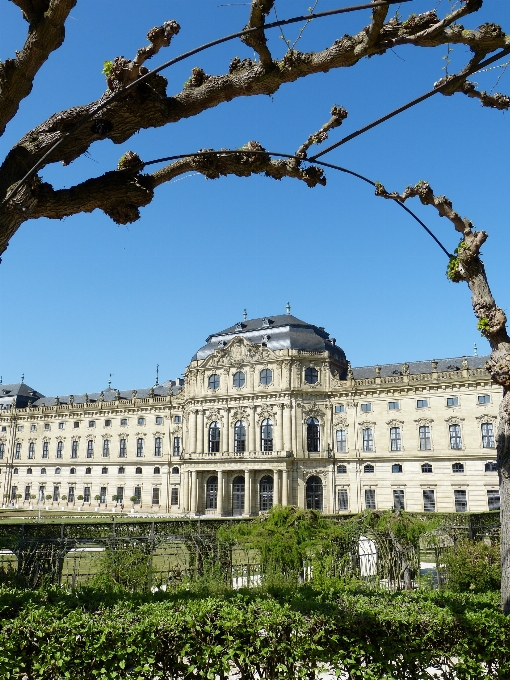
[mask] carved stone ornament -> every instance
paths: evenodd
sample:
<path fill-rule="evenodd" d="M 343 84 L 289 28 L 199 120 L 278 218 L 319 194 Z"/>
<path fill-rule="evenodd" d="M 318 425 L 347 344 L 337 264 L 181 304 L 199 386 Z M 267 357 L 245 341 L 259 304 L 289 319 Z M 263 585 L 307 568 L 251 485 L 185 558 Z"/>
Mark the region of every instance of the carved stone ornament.
<path fill-rule="evenodd" d="M 74 395 L 69 395 L 69 403 L 70 405 L 74 404 Z"/>
<path fill-rule="evenodd" d="M 259 412 L 257 415 L 257 422 L 260 427 L 263 420 L 269 419 L 272 421 L 273 425 L 277 425 L 275 413 L 271 409 L 264 407 Z"/>
<path fill-rule="evenodd" d="M 309 478 L 313 476 L 318 476 L 325 482 L 327 478 L 327 471 L 322 469 L 309 469 L 304 471 L 303 472 L 303 478 L 305 481 Z"/>
<path fill-rule="evenodd" d="M 206 415 L 206 422 L 208 426 L 213 422 L 218 422 L 222 423 L 223 421 L 223 415 L 219 411 L 215 409 L 210 409 Z"/>
<path fill-rule="evenodd" d="M 359 423 L 359 427 L 364 429 L 369 428 L 375 428 L 376 424 L 375 422 L 365 421 L 363 421 Z"/>
<path fill-rule="evenodd" d="M 121 398 L 120 391 L 118 390 L 116 390 L 115 398 L 118 402 Z"/>
<path fill-rule="evenodd" d="M 484 422 L 490 422 L 494 424 L 498 423 L 497 422 L 497 416 L 484 414 L 486 415 L 479 415 L 475 418 L 480 424 Z"/>
<path fill-rule="evenodd" d="M 102 439 L 105 440 L 110 440 L 111 442 L 112 436 L 111 434 L 102 434 Z"/>
<path fill-rule="evenodd" d="M 434 422 L 433 419 L 427 418 L 420 418 L 413 421 L 419 426 L 426 426 L 430 425 Z"/>
<path fill-rule="evenodd" d="M 145 438 L 146 434 L 145 432 L 137 432 L 136 434 L 135 432 L 135 437 L 140 438 Z"/>
<path fill-rule="evenodd" d="M 257 362 L 270 359 L 274 357 L 273 353 L 270 350 L 259 345 L 255 345 L 248 342 L 242 337 L 235 337 L 229 343 L 222 347 L 218 347 L 213 354 L 205 360 L 204 366 L 211 368 L 215 366 L 238 366 L 247 363 Z"/>
<path fill-rule="evenodd" d="M 154 438 L 158 438 L 156 437 L 163 438 L 165 436 L 164 432 L 156 431 L 157 432 L 153 432 L 153 433 Z"/>
<path fill-rule="evenodd" d="M 137 395 L 137 390 L 132 390 L 132 398 L 133 400 L 136 399 Z"/>
<path fill-rule="evenodd" d="M 303 404 L 303 418 L 304 424 L 310 418 L 315 418 L 319 421 L 321 425 L 324 425 L 325 419 L 325 414 L 320 408 L 315 401 L 310 404 Z"/>
<path fill-rule="evenodd" d="M 409 373 L 409 365 L 408 363 L 404 363 L 403 365 L 402 363 L 402 375 L 408 375 Z"/>
<path fill-rule="evenodd" d="M 448 425 L 455 424 L 460 424 L 463 420 L 464 422 L 465 418 L 456 416 L 449 416 L 451 417 L 445 419 L 445 423 L 450 424 Z"/>
<path fill-rule="evenodd" d="M 44 442 L 48 442 L 48 444 L 51 440 L 49 436 L 44 436 L 42 440 Z"/>
<path fill-rule="evenodd" d="M 348 427 L 349 425 L 347 418 L 344 416 L 338 416 L 334 418 L 333 422 L 333 426 L 336 427 L 340 427 L 344 429 Z"/>
<path fill-rule="evenodd" d="M 462 369 L 468 369 L 468 362 L 467 357 L 463 356 L 462 359 L 462 365 L 461 363 Z"/>
<path fill-rule="evenodd" d="M 99 397 L 99 401 L 101 402 L 104 402 L 104 393 L 102 390 Z"/>
<path fill-rule="evenodd" d="M 176 435 L 180 435 L 182 431 L 182 428 L 179 424 L 172 429 L 172 434 Z"/>
<path fill-rule="evenodd" d="M 89 395 L 86 393 L 85 392 L 84 399 L 84 403 L 87 404 L 89 403 Z"/>
<path fill-rule="evenodd" d="M 392 427 L 401 427 L 404 425 L 404 421 L 397 420 L 393 419 L 394 420 L 387 421 L 386 424 L 387 426 Z"/>
<path fill-rule="evenodd" d="M 155 394 L 154 389 L 154 387 L 151 387 L 149 390 L 149 396 L 150 398 L 154 398 Z"/>
<path fill-rule="evenodd" d="M 347 375 L 349 380 L 354 380 L 354 374 L 350 362 L 348 362 L 348 366 Z"/>
<path fill-rule="evenodd" d="M 231 413 L 231 417 L 232 425 L 235 425 L 235 421 L 236 422 L 240 420 L 244 421 L 246 424 L 249 420 L 249 415 L 247 411 L 241 409 L 237 409 Z"/>

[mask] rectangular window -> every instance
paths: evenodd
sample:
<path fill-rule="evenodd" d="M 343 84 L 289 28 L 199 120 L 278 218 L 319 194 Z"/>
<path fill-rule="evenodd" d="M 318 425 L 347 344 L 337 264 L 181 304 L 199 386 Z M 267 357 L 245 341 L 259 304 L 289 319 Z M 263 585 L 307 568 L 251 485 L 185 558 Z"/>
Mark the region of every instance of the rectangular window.
<path fill-rule="evenodd" d="M 45 423 L 44 426 L 44 430 L 50 430 L 50 425 L 49 423 Z"/>
<path fill-rule="evenodd" d="M 486 404 L 490 403 L 490 395 L 478 395 L 478 404 Z"/>
<path fill-rule="evenodd" d="M 24 500 L 26 501 L 30 501 L 30 495 L 31 488 L 30 486 L 26 486 L 25 489 Z"/>
<path fill-rule="evenodd" d="M 371 428 L 366 428 L 362 430 L 363 447 L 363 451 L 373 451 L 373 433 Z"/>
<path fill-rule="evenodd" d="M 75 488 L 72 486 L 71 485 L 68 489 L 68 500 L 70 503 L 74 503 L 75 499 Z"/>
<path fill-rule="evenodd" d="M 158 425 L 162 425 L 163 423 L 163 417 L 159 416 L 157 416 L 156 419 L 156 424 Z"/>
<path fill-rule="evenodd" d="M 157 458 L 162 456 L 162 438 L 160 437 L 156 437 L 155 440 L 155 447 L 154 454 Z"/>
<path fill-rule="evenodd" d="M 135 503 L 138 504 L 141 502 L 141 488 L 140 486 L 136 486 L 134 489 L 134 497 L 136 498 Z"/>
<path fill-rule="evenodd" d="M 430 426 L 419 426 L 419 430 L 420 450 L 431 450 Z"/>
<path fill-rule="evenodd" d="M 449 425 L 450 447 L 452 449 L 462 449 L 461 430 L 458 424 Z"/>
<path fill-rule="evenodd" d="M 60 489 L 58 486 L 54 486 L 53 495 L 53 502 L 57 502 L 59 501 L 60 493 Z"/>
<path fill-rule="evenodd" d="M 160 491 L 159 487 L 154 487 L 152 490 L 152 505 L 159 505 L 160 503 Z"/>
<path fill-rule="evenodd" d="M 17 486 L 13 486 L 11 490 L 11 501 L 15 501 L 16 500 L 17 492 Z"/>
<path fill-rule="evenodd" d="M 109 439 L 105 439 L 103 442 L 103 449 L 102 456 L 105 457 L 109 457 L 110 441 Z"/>
<path fill-rule="evenodd" d="M 418 409 L 423 408 L 427 408 L 428 406 L 428 400 L 426 399 L 419 399 L 421 400 L 417 400 L 417 407 Z"/>
<path fill-rule="evenodd" d="M 57 448 L 56 457 L 57 459 L 61 459 L 63 456 L 63 441 L 59 441 L 57 444 Z M 43 452 L 43 459 L 44 457 L 44 450 Z"/>
<path fill-rule="evenodd" d="M 58 429 L 64 429 L 65 425 L 65 423 L 63 422 L 59 422 L 58 425 Z"/>
<path fill-rule="evenodd" d="M 401 432 L 400 427 L 391 427 L 390 430 L 390 445 L 391 451 L 401 451 Z"/>
<path fill-rule="evenodd" d="M 145 425 L 145 418 L 143 417 L 139 417 L 137 422 L 139 426 L 140 425 Z"/>
<path fill-rule="evenodd" d="M 495 446 L 494 436 L 493 423 L 490 422 L 486 423 L 482 423 L 481 430 L 482 428 L 482 444 L 483 448 L 494 448 Z"/>
<path fill-rule="evenodd" d="M 128 425 L 128 420 L 127 418 L 123 418 L 122 420 L 121 418 L 121 427 L 122 425 L 124 427 Z"/>
<path fill-rule="evenodd" d="M 90 459 L 91 458 L 93 458 L 94 446 L 93 440 L 88 440 L 87 443 L 87 450 L 86 457 Z"/>
<path fill-rule="evenodd" d="M 121 503 L 122 504 L 124 500 L 124 488 L 122 487 L 117 487 L 117 502 Z"/>
<path fill-rule="evenodd" d="M 1 461 L 4 457 L 5 447 L 5 443 L 1 442 L 0 445 L 0 459 Z"/>
<path fill-rule="evenodd" d="M 126 439 L 122 439 L 120 440 L 119 457 L 124 458 L 126 457 Z"/>
<path fill-rule="evenodd" d="M 139 438 L 137 439 L 137 443 L 136 456 L 139 457 L 143 457 L 144 445 L 144 440 L 143 438 Z"/>
<path fill-rule="evenodd" d="M 105 421 L 105 427 L 111 427 L 112 423 L 113 422 L 109 419 L 108 419 L 106 420 Z"/>
<path fill-rule="evenodd" d="M 45 495 L 45 488 L 44 486 L 40 486 L 39 488 L 38 497 L 38 502 L 42 502 L 46 499 L 44 497 Z"/>
<path fill-rule="evenodd" d="M 94 428 L 95 426 L 95 422 L 94 420 L 90 420 L 88 423 L 88 427 L 90 428 Z"/>
<path fill-rule="evenodd" d="M 365 505 L 366 509 L 376 509 L 376 502 L 375 489 L 365 489 Z"/>
<path fill-rule="evenodd" d="M 175 415 L 174 420 L 175 423 L 180 423 L 181 421 L 181 416 L 179 415 Z"/>
<path fill-rule="evenodd" d="M 99 502 L 102 503 L 106 503 L 107 489 L 107 487 L 101 487 L 100 490 L 100 498 Z"/>
<path fill-rule="evenodd" d="M 336 433 L 337 448 L 337 452 L 346 452 L 347 449 L 346 444 L 346 430 L 337 430 Z"/>
<path fill-rule="evenodd" d="M 22 425 L 18 425 L 17 429 L 18 431 L 19 432 L 23 432 L 24 426 Z"/>
<path fill-rule="evenodd" d="M 495 510 L 500 510 L 500 494 L 499 490 L 487 490 L 488 506 L 488 511 Z"/>
<path fill-rule="evenodd" d="M 346 489 L 339 489 L 338 492 L 338 510 L 339 512 L 344 511 L 348 511 L 349 507 L 348 506 L 348 490 Z"/>
<path fill-rule="evenodd" d="M 371 403 L 362 403 L 361 406 L 361 411 L 364 412 L 369 412 L 372 410 L 372 406 Z"/>
<path fill-rule="evenodd" d="M 435 500 L 435 490 L 423 490 L 423 502 L 424 512 L 435 512 L 436 507 Z"/>
<path fill-rule="evenodd" d="M 345 406 L 342 404 L 338 404 L 336 405 L 335 406 L 335 413 L 344 413 L 345 411 Z"/>
<path fill-rule="evenodd" d="M 447 407 L 451 407 L 458 406 L 458 397 L 448 397 L 447 400 Z"/>
<path fill-rule="evenodd" d="M 405 510 L 404 497 L 404 490 L 398 490 L 394 489 L 393 492 L 393 505 L 394 509 L 399 510 Z"/>
<path fill-rule="evenodd" d="M 28 458 L 30 459 L 34 459 L 35 457 L 35 445 L 32 441 L 29 445 Z"/>
<path fill-rule="evenodd" d="M 16 443 L 14 459 L 20 459 L 21 457 L 21 443 L 17 442 L 19 443 Z"/>
<path fill-rule="evenodd" d="M 74 421 L 73 426 L 75 429 L 78 428 L 79 428 L 80 422 L 78 421 Z"/>
<path fill-rule="evenodd" d="M 180 456 L 181 450 L 181 442 L 180 437 L 174 437 L 173 446 L 173 455 L 176 456 Z"/>
<path fill-rule="evenodd" d="M 32 431 L 36 431 L 37 428 L 35 424 L 33 424 L 30 426 L 30 430 Z"/>
<path fill-rule="evenodd" d="M 78 456 L 78 440 L 77 442 L 76 440 L 72 442 L 72 446 L 71 457 L 72 458 L 76 459 Z"/>
<path fill-rule="evenodd" d="M 399 402 L 397 401 L 392 401 L 388 403 L 388 406 L 389 410 L 399 410 Z"/>
<path fill-rule="evenodd" d="M 455 512 L 467 512 L 467 490 L 454 490 Z"/>
<path fill-rule="evenodd" d="M 178 488 L 172 488 L 171 491 L 171 505 L 174 506 L 178 506 L 179 502 L 179 498 L 178 497 L 179 495 Z"/>
<path fill-rule="evenodd" d="M 90 502 L 90 487 L 84 487 L 84 495 L 83 493 L 84 499 L 83 499 L 86 503 Z"/>

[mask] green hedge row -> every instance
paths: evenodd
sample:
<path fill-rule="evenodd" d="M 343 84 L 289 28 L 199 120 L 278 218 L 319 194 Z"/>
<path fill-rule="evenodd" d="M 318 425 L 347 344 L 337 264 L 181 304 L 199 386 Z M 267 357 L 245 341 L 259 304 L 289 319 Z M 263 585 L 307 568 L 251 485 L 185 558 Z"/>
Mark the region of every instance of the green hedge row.
<path fill-rule="evenodd" d="M 431 677 L 430 669 L 444 669 L 439 677 L 459 680 L 510 679 L 510 619 L 500 614 L 497 594 L 473 595 L 438 592 L 392 593 L 336 588 L 319 590 L 303 587 L 286 594 L 279 592 L 246 592 L 228 595 L 202 597 L 189 593 L 137 597 L 124 594 L 107 596 L 90 590 L 72 593 L 56 590 L 33 592 L 10 590 L 0 591 L 0 679 L 59 680 L 124 679 L 156 680 L 194 678 L 226 679 L 231 671 L 239 672 L 244 680 L 262 678 L 274 679 L 315 678 L 315 672 L 329 668 L 343 678 L 375 680 L 420 680 Z"/>

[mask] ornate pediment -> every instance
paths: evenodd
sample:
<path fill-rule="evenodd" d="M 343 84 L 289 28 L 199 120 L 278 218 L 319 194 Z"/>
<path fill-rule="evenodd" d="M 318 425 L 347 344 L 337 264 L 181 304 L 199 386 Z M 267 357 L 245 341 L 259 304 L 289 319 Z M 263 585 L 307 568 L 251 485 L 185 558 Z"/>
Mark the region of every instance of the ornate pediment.
<path fill-rule="evenodd" d="M 325 414 L 323 410 L 318 406 L 317 402 L 314 401 L 310 403 L 302 403 L 304 423 L 310 418 L 315 418 L 319 421 L 321 425 L 324 425 L 325 419 Z"/>
<path fill-rule="evenodd" d="M 401 427 L 404 425 L 404 421 L 396 420 L 397 419 L 393 419 L 386 422 L 386 424 L 391 428 L 397 427 Z"/>
<path fill-rule="evenodd" d="M 333 425 L 336 427 L 347 428 L 349 424 L 347 418 L 344 416 L 338 416 L 333 419 Z"/>
<path fill-rule="evenodd" d="M 221 412 L 219 410 L 215 409 L 209 409 L 206 415 L 206 421 L 208 425 L 213 422 L 218 422 L 222 423 L 223 421 L 223 416 Z"/>
<path fill-rule="evenodd" d="M 494 424 L 496 424 L 497 420 L 497 416 L 485 414 L 481 415 L 476 416 L 476 419 L 480 424 L 486 422 L 490 422 Z"/>
<path fill-rule="evenodd" d="M 220 341 L 217 348 L 204 362 L 203 366 L 209 368 L 227 366 L 240 366 L 245 364 L 266 361 L 276 358 L 274 353 L 266 347 L 248 342 L 243 337 L 236 337 L 226 344 L 220 344 L 226 341 Z"/>
<path fill-rule="evenodd" d="M 259 425 L 266 419 L 270 419 L 273 423 L 273 425 L 276 425 L 276 415 L 271 409 L 267 407 L 263 407 L 257 414 L 257 421 Z"/>
<path fill-rule="evenodd" d="M 234 410 L 231 414 L 231 422 L 234 423 L 238 421 L 243 421 L 247 423 L 249 419 L 249 413 L 245 410 L 241 408 Z"/>

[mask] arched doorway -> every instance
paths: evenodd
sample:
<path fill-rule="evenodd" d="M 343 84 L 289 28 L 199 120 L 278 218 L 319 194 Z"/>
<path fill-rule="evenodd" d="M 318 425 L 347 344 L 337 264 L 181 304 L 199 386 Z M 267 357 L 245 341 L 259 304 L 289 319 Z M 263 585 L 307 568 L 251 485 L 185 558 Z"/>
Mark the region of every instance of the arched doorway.
<path fill-rule="evenodd" d="M 232 488 L 232 516 L 238 516 L 242 515 L 244 511 L 245 489 L 245 481 L 244 476 L 238 476 L 234 478 Z"/>
<path fill-rule="evenodd" d="M 322 480 L 317 476 L 312 476 L 307 479 L 306 486 L 306 508 L 319 511 L 323 511 L 323 487 Z"/>
<path fill-rule="evenodd" d="M 259 487 L 259 505 L 260 511 L 267 511 L 271 509 L 273 505 L 273 491 L 274 485 L 272 476 L 266 475 L 260 480 Z"/>

